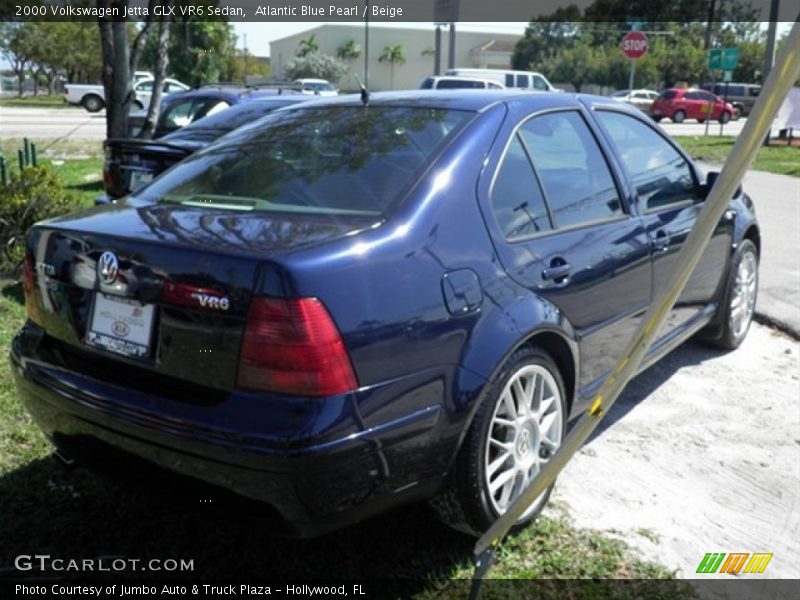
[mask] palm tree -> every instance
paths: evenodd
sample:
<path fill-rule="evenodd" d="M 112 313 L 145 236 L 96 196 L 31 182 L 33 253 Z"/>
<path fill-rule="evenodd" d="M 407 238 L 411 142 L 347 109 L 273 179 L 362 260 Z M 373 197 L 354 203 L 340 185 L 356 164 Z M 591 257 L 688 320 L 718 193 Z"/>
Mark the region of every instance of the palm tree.
<path fill-rule="evenodd" d="M 394 68 L 396 64 L 403 65 L 406 61 L 404 53 L 404 48 L 402 44 L 398 44 L 393 46 L 390 45 L 385 47 L 383 53 L 379 58 L 379 62 L 389 62 L 390 66 L 390 87 L 394 89 Z"/>
<path fill-rule="evenodd" d="M 361 47 L 351 38 L 340 45 L 336 50 L 336 56 L 342 60 L 353 60 L 359 57 L 361 53 Z"/>
<path fill-rule="evenodd" d="M 312 34 L 309 38 L 300 40 L 299 47 L 297 54 L 300 57 L 304 57 L 310 54 L 315 53 L 319 51 L 319 47 L 315 39 L 315 34 Z"/>

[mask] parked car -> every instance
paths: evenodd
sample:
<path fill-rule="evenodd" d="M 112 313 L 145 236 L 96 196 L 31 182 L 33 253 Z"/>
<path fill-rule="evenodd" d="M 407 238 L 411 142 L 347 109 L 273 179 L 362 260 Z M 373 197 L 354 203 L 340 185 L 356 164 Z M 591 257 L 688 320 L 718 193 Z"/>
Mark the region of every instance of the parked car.
<path fill-rule="evenodd" d="M 756 84 L 738 83 L 718 83 L 714 84 L 704 84 L 702 88 L 713 93 L 722 98 L 726 98 L 732 104 L 734 111 L 733 118 L 736 119 L 749 114 L 753 107 L 761 90 L 761 86 Z"/>
<path fill-rule="evenodd" d="M 186 157 L 210 144 L 218 138 L 239 127 L 252 122 L 268 114 L 273 110 L 309 100 L 308 96 L 301 95 L 259 96 L 248 102 L 244 102 L 195 121 L 156 140 L 143 140 L 132 138 L 105 140 L 104 184 L 107 197 L 100 199 L 99 203 L 118 198 L 136 190 L 150 182 L 155 177 Z"/>
<path fill-rule="evenodd" d="M 253 505 L 286 533 L 309 536 L 329 531 L 405 502 L 429 499 L 444 520 L 463 531 L 479 534 L 501 515 L 562 443 L 569 419 L 583 413 L 620 356 L 658 288 L 669 279 L 716 174 L 704 179 L 687 154 L 645 114 L 605 97 L 489 91 L 456 92 L 371 93 L 367 111 L 358 95 L 326 99 L 273 113 L 197 152 L 121 202 L 41 222 L 29 232 L 23 279 L 28 320 L 11 344 L 11 369 L 22 401 L 61 455 L 126 481 L 217 503 Z M 646 368 L 696 333 L 725 348 L 736 348 L 747 334 L 757 291 L 760 235 L 751 200 L 738 189 L 641 368 Z M 94 277 L 71 278 L 71 266 L 85 255 L 95 262 Z M 535 516 L 548 497 L 546 492 L 529 507 L 520 524 Z"/>
<path fill-rule="evenodd" d="M 468 77 L 446 76 L 429 76 L 424 79 L 420 85 L 420 89 L 432 89 L 436 90 L 443 89 L 505 89 L 504 85 L 493 80 Z"/>
<path fill-rule="evenodd" d="M 105 107 L 105 103 L 104 88 L 103 84 L 79 84 L 69 83 L 64 86 L 64 97 L 67 102 L 74 105 L 80 105 L 90 112 L 98 112 Z M 153 75 L 148 71 L 135 71 L 131 81 L 134 86 L 141 81 L 147 79 L 152 79 Z"/>
<path fill-rule="evenodd" d="M 297 79 L 293 81 L 294 88 L 304 94 L 322 96 L 338 96 L 338 89 L 327 80 L 321 79 L 303 78 L 305 79 Z"/>
<path fill-rule="evenodd" d="M 613 93 L 611 97 L 617 101 L 626 102 L 647 113 L 654 101 L 658 98 L 659 94 L 657 91 L 642 89 L 634 90 L 620 90 Z"/>
<path fill-rule="evenodd" d="M 563 91 L 552 86 L 545 76 L 540 73 L 535 72 L 495 69 L 471 68 L 455 68 L 446 71 L 446 75 L 450 76 L 465 77 L 470 77 L 482 79 L 489 79 L 502 84 L 506 88 L 510 89 L 514 88 L 535 91 L 543 91 L 559 92 Z"/>
<path fill-rule="evenodd" d="M 653 119 L 658 122 L 666 116 L 676 123 L 681 123 L 687 118 L 693 118 L 702 124 L 709 117 L 709 106 L 711 106 L 711 118 L 725 124 L 734 116 L 734 108 L 730 103 L 726 103 L 720 98 L 705 90 L 690 88 L 686 89 L 672 88 L 662 92 L 652 105 L 649 112 Z"/>
<path fill-rule="evenodd" d="M 136 96 L 134 103 L 134 107 L 139 110 L 149 107 L 154 87 L 154 78 L 147 78 L 136 82 L 133 86 L 133 90 Z M 186 91 L 191 88 L 187 85 L 174 79 L 168 78 L 164 80 L 162 88 L 162 98 L 174 93 Z"/>
<path fill-rule="evenodd" d="M 169 95 L 162 103 L 153 139 L 157 139 L 197 120 L 214 114 L 239 103 L 264 97 L 300 95 L 299 93 L 282 88 L 256 88 L 232 86 L 205 86 L 200 88 Z M 136 137 L 144 124 L 147 113 L 145 109 L 130 114 L 128 121 L 128 137 Z"/>

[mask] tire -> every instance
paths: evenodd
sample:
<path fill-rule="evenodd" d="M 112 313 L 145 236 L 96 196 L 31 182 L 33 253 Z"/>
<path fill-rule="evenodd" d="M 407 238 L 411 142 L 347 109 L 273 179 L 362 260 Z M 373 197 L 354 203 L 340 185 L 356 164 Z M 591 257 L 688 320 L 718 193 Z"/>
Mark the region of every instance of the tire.
<path fill-rule="evenodd" d="M 700 124 L 704 124 L 705 123 L 705 119 L 698 119 L 698 123 Z"/>
<path fill-rule="evenodd" d="M 736 349 L 744 340 L 749 330 L 757 297 L 758 287 L 758 268 L 759 260 L 757 248 L 752 241 L 744 239 L 738 248 L 733 257 L 724 296 L 719 309 L 724 311 L 722 315 L 722 335 L 709 343 L 728 350 Z"/>
<path fill-rule="evenodd" d="M 662 119 L 664 117 L 658 116 L 651 116 L 652 120 L 657 123 L 659 123 Z"/>
<path fill-rule="evenodd" d="M 682 123 L 685 119 L 686 115 L 684 111 L 682 110 L 678 110 L 673 114 L 672 119 L 672 121 L 677 124 Z"/>
<path fill-rule="evenodd" d="M 98 112 L 104 108 L 104 101 L 98 96 L 93 94 L 87 96 L 82 100 L 82 104 L 87 111 L 93 113 Z"/>
<path fill-rule="evenodd" d="M 720 116 L 719 121 L 721 124 L 725 124 L 729 122 L 731 119 L 731 115 L 728 111 L 723 111 Z"/>
<path fill-rule="evenodd" d="M 734 104 L 734 109 L 733 120 L 737 120 L 743 116 L 743 110 L 741 106 L 735 105 Z"/>
<path fill-rule="evenodd" d="M 562 377 L 553 359 L 545 351 L 533 346 L 526 346 L 515 352 L 507 361 L 481 401 L 448 478 L 445 490 L 430 503 L 440 518 L 452 528 L 478 537 L 498 518 L 519 494 L 532 474 L 534 478 L 547 456 L 560 446 L 566 431 L 566 395 Z M 535 518 L 546 504 L 554 484 L 550 485 L 523 515 L 512 530 L 522 528 Z M 521 405 L 534 409 L 523 416 Z M 521 389 L 525 404 L 519 404 Z"/>

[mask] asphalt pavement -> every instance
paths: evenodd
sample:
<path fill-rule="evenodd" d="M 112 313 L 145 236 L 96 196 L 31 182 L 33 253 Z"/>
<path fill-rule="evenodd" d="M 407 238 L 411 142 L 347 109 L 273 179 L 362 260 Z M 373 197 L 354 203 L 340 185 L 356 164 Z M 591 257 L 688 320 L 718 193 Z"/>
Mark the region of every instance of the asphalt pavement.
<path fill-rule="evenodd" d="M 777 325 L 797 339 L 800 339 L 800 178 L 750 169 L 745 175 L 743 185 L 745 192 L 753 199 L 761 231 L 761 251 L 758 295 L 755 314 L 770 323 Z M 701 168 L 707 170 L 720 170 L 722 166 L 700 163 Z"/>

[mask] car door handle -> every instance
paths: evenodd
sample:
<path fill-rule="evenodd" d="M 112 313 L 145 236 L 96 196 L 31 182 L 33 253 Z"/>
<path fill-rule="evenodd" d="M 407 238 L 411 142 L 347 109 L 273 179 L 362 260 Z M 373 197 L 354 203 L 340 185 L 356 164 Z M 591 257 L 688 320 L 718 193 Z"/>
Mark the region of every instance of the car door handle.
<path fill-rule="evenodd" d="M 671 241 L 671 237 L 663 230 L 659 230 L 656 234 L 652 244 L 654 251 L 667 252 Z"/>
<path fill-rule="evenodd" d="M 555 280 L 557 283 L 568 275 L 569 275 L 572 269 L 571 265 L 562 261 L 561 264 L 553 264 L 552 261 L 550 267 L 543 269 L 542 274 L 542 278 L 546 280 Z"/>

